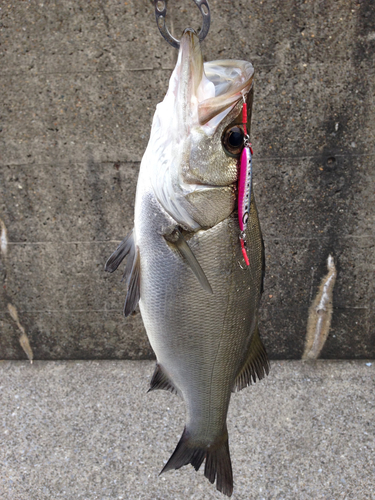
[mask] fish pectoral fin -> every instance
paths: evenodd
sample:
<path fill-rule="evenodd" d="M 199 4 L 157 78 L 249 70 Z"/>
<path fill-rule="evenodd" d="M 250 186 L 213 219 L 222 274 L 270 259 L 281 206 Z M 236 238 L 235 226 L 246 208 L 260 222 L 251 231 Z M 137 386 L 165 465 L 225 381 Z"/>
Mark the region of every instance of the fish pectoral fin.
<path fill-rule="evenodd" d="M 140 297 L 140 258 L 139 251 L 138 247 L 134 245 L 130 255 L 127 261 L 125 270 L 124 277 L 126 276 L 127 289 L 127 293 L 124 306 L 124 313 L 125 317 L 129 316 L 135 309 L 139 301 Z"/>
<path fill-rule="evenodd" d="M 246 359 L 244 364 L 237 376 L 234 383 L 233 392 L 242 390 L 244 388 L 252 384 L 252 380 L 255 384 L 257 378 L 260 380 L 269 373 L 269 363 L 267 354 L 264 346 L 259 336 L 258 325 L 256 325 L 251 341 Z"/>
<path fill-rule="evenodd" d="M 148 390 L 148 392 L 159 389 L 170 391 L 171 393 L 178 394 L 178 390 L 165 372 L 161 365 L 157 363 L 155 369 L 154 373 L 150 382 L 150 387 Z"/>
<path fill-rule="evenodd" d="M 112 273 L 116 270 L 123 260 L 129 253 L 134 246 L 133 230 L 128 233 L 128 234 L 122 241 L 117 248 L 112 254 L 107 261 L 105 265 L 105 271 Z"/>
<path fill-rule="evenodd" d="M 201 266 L 195 256 L 193 252 L 185 240 L 184 237 L 178 228 L 176 227 L 171 234 L 164 235 L 165 240 L 174 246 L 190 267 L 204 290 L 211 294 L 213 294 L 212 288 Z"/>
<path fill-rule="evenodd" d="M 191 463 L 197 472 L 205 459 L 205 467 L 204 476 L 213 484 L 216 478 L 216 488 L 227 496 L 231 496 L 233 491 L 233 476 L 229 449 L 227 428 L 225 428 L 222 435 L 218 437 L 215 441 L 206 446 L 192 442 L 186 427 L 181 438 L 169 460 L 162 470 L 160 474 L 173 469 L 178 469 L 185 465 Z"/>

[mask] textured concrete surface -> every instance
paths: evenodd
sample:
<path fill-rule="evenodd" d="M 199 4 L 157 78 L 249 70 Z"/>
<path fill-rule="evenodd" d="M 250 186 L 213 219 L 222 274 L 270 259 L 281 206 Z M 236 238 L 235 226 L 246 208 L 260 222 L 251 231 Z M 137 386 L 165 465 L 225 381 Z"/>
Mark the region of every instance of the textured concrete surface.
<path fill-rule="evenodd" d="M 6 309 L 9 303 L 16 307 L 21 325 L 26 329 L 36 359 L 123 358 L 146 358 L 152 355 L 138 312 L 127 321 L 121 316 L 125 290 L 117 277 L 102 272 L 105 260 L 131 227 L 137 171 L 148 140 L 151 119 L 157 102 L 163 99 L 176 53 L 158 34 L 151 0 L 81 0 L 10 2 L 0 1 L 0 102 L 0 228 L 2 237 L 0 271 L 0 358 L 25 359 L 18 341 L 19 331 Z M 374 308 L 375 228 L 374 164 L 375 114 L 374 102 L 375 6 L 371 0 L 277 1 L 211 0 L 212 26 L 204 47 L 206 59 L 236 58 L 252 60 L 256 73 L 252 140 L 255 152 L 254 161 L 255 189 L 266 246 L 267 271 L 261 315 L 261 331 L 271 358 L 299 358 L 303 352 L 308 308 L 326 271 L 326 258 L 332 252 L 338 269 L 332 328 L 321 356 L 328 358 L 366 358 L 375 356 Z M 177 2 L 169 1 L 169 25 L 177 35 L 187 26 L 199 27 L 201 15 L 191 1 Z"/>
<path fill-rule="evenodd" d="M 197 474 L 191 466 L 159 476 L 160 470 L 174 449 L 184 426 L 184 408 L 178 397 L 162 391 L 145 394 L 154 364 L 148 361 L 119 361 L 45 362 L 41 361 L 31 365 L 26 362 L 0 362 L 1 431 L 0 464 L 0 499 L 7 500 L 83 499 L 88 500 L 128 500 L 224 499 L 204 477 L 201 470 Z M 296 361 L 272 362 L 270 377 L 232 396 L 228 425 L 235 484 L 233 500 L 302 500 L 375 499 L 375 431 L 374 414 L 375 364 L 362 361 L 319 361 L 311 365 Z"/>

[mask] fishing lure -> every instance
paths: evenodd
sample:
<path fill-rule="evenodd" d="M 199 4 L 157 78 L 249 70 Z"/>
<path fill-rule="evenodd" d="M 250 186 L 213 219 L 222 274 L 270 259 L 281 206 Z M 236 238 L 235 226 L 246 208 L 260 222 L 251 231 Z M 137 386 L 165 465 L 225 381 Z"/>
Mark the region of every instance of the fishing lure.
<path fill-rule="evenodd" d="M 252 181 L 252 159 L 253 151 L 250 143 L 246 125 L 247 123 L 247 104 L 244 96 L 244 102 L 242 112 L 242 117 L 244 132 L 244 147 L 241 154 L 239 165 L 238 188 L 238 213 L 240 232 L 240 236 L 239 236 L 243 257 L 247 266 L 251 265 L 250 264 L 246 249 L 246 230 L 250 212 Z"/>

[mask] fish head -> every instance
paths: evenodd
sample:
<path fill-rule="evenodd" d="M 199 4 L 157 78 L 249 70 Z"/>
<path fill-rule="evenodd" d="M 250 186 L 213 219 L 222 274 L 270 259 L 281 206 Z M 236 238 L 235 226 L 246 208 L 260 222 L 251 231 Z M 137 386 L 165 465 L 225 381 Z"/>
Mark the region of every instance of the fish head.
<path fill-rule="evenodd" d="M 238 174 L 238 158 L 243 147 L 244 136 L 242 120 L 242 110 L 244 97 L 250 104 L 248 108 L 248 128 L 250 123 L 252 87 L 254 70 L 250 62 L 234 60 L 223 60 L 204 63 L 199 38 L 192 29 L 187 29 L 182 35 L 177 63 L 170 79 L 168 91 L 163 101 L 158 104 L 154 118 L 148 147 L 144 158 L 146 168 L 150 169 L 150 176 L 155 196 L 169 214 L 186 230 L 196 230 L 202 227 L 211 227 L 228 216 L 233 211 L 235 202 L 235 185 Z"/>

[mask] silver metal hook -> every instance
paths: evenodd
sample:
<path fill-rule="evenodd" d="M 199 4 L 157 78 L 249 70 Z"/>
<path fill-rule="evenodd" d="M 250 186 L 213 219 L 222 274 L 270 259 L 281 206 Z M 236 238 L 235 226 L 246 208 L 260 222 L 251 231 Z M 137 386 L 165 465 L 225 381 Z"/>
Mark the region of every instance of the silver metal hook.
<path fill-rule="evenodd" d="M 168 0 L 154 0 L 156 20 L 159 30 L 162 35 L 167 42 L 171 45 L 176 48 L 180 48 L 180 41 L 173 37 L 169 31 L 166 25 L 165 20 L 167 8 L 167 4 Z M 210 12 L 209 5 L 207 0 L 194 0 L 202 15 L 203 21 L 201 30 L 199 34 L 199 39 L 201 43 L 207 35 L 209 30 L 210 24 Z"/>

